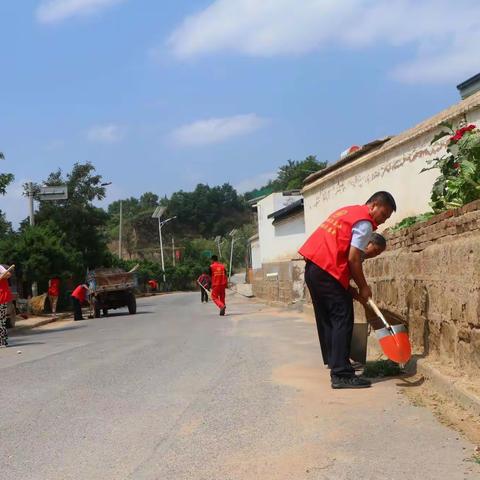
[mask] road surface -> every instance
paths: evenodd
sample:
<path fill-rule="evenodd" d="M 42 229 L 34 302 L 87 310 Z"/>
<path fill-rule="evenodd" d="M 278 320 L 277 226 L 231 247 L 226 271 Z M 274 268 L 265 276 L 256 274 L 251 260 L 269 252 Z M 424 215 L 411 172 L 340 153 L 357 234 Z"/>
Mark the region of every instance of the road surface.
<path fill-rule="evenodd" d="M 43 480 L 155 480 L 331 479 L 456 480 L 480 478 L 480 466 L 469 460 L 475 448 L 455 432 L 439 424 L 428 410 L 412 406 L 398 390 L 399 379 L 377 382 L 372 389 L 357 391 L 334 391 L 329 388 L 328 373 L 321 365 L 314 325 L 301 315 L 230 295 L 227 316 L 221 318 L 213 304 L 201 305 L 199 293 L 185 293 L 141 299 L 136 317 L 124 313 L 82 322 L 60 322 L 11 339 L 12 348 L 0 351 L 1 388 L 0 393 L 0 479 Z"/>

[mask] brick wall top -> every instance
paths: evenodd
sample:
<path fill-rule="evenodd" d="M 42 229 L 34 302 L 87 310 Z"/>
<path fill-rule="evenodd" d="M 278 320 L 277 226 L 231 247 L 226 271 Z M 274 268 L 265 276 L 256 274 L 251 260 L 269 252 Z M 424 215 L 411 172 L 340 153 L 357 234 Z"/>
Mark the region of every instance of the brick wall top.
<path fill-rule="evenodd" d="M 406 248 L 413 252 L 421 251 L 436 242 L 444 239 L 471 232 L 480 231 L 480 200 L 477 200 L 457 209 L 448 210 L 437 215 L 426 221 L 418 223 L 410 227 L 393 232 L 388 230 L 384 233 L 387 240 L 389 250 L 396 250 L 402 248 Z"/>

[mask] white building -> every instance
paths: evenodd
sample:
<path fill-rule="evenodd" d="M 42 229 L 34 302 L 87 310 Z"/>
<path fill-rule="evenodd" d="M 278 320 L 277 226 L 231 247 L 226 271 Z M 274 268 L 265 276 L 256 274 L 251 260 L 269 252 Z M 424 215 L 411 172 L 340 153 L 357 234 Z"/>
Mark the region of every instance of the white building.
<path fill-rule="evenodd" d="M 417 215 L 430 210 L 429 204 L 433 183 L 439 174 L 437 170 L 420 173 L 422 169 L 428 166 L 428 161 L 444 154 L 448 136 L 441 142 L 431 144 L 434 135 L 442 130 L 441 122 L 450 122 L 455 128 L 459 125 L 473 123 L 480 127 L 480 90 L 475 93 L 470 80 L 466 83 L 468 97 L 451 107 L 397 136 L 371 142 L 326 168 L 309 176 L 302 191 L 304 212 L 293 215 L 287 214 L 282 218 L 281 210 L 302 198 L 298 196 L 287 198 L 281 194 L 273 194 L 258 202 L 258 236 L 251 238 L 252 270 L 251 277 L 255 294 L 265 299 L 290 303 L 304 299 L 303 269 L 304 261 L 297 253 L 298 249 L 309 235 L 322 223 L 329 214 L 344 205 L 363 204 L 375 191 L 384 190 L 392 193 L 397 203 L 397 211 L 382 228 L 390 226 L 409 216 Z"/>
<path fill-rule="evenodd" d="M 303 189 L 306 227 L 307 234 L 311 234 L 329 214 L 344 205 L 363 204 L 375 191 L 384 190 L 391 192 L 397 202 L 397 211 L 381 229 L 394 225 L 406 217 L 420 214 L 432 210 L 429 206 L 432 186 L 439 173 L 436 169 L 421 173 L 422 169 L 428 166 L 428 161 L 444 154 L 448 137 L 442 142 L 431 144 L 434 135 L 442 130 L 441 122 L 449 122 L 455 125 L 472 123 L 480 125 L 480 91 L 464 100 L 397 136 L 376 141 L 364 146 L 359 150 L 307 178 Z"/>

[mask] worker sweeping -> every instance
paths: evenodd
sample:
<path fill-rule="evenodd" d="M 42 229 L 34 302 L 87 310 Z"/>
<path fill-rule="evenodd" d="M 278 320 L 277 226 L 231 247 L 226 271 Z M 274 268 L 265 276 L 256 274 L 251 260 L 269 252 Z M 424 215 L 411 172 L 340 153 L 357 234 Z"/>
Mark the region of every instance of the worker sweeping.
<path fill-rule="evenodd" d="M 149 286 L 150 292 L 156 292 L 158 289 L 158 282 L 154 279 L 149 279 L 147 283 Z"/>
<path fill-rule="evenodd" d="M 209 270 L 211 281 L 211 297 L 215 304 L 219 307 L 221 316 L 225 315 L 226 308 L 225 301 L 225 292 L 228 282 L 225 265 L 219 262 L 217 256 L 213 255 L 211 258 L 212 262 L 209 268 Z"/>
<path fill-rule="evenodd" d="M 52 312 L 53 318 L 56 318 L 56 313 L 58 300 L 60 292 L 60 280 L 58 277 L 54 277 L 49 280 L 48 285 L 48 296 Z"/>
<path fill-rule="evenodd" d="M 8 318 L 8 303 L 12 301 L 13 297 L 8 280 L 12 275 L 11 271 L 12 271 L 14 267 L 13 265 L 7 269 L 0 264 L 0 347 L 8 347 L 7 316 Z"/>
<path fill-rule="evenodd" d="M 71 295 L 74 311 L 74 321 L 84 320 L 82 312 L 82 304 L 86 302 L 88 293 L 89 293 L 89 287 L 85 284 L 79 284 L 73 291 Z"/>
<path fill-rule="evenodd" d="M 373 232 L 367 245 L 365 249 L 361 254 L 361 259 L 362 263 L 364 260 L 374 258 L 384 252 L 387 246 L 385 237 L 380 234 Z M 325 365 L 329 365 L 328 356 L 328 352 L 327 345 L 324 333 L 321 333 L 321 326 L 318 332 L 321 349 L 323 360 Z M 356 289 L 349 287 L 351 292 L 354 299 L 357 297 L 357 293 Z"/>
<path fill-rule="evenodd" d="M 396 204 L 392 195 L 384 190 L 371 195 L 365 205 L 346 206 L 332 213 L 307 240 L 298 252 L 306 259 L 305 280 L 312 299 L 323 358 L 330 368 L 332 388 L 365 388 L 371 385 L 369 381 L 356 375 L 350 361 L 350 345 L 352 336 L 354 319 L 353 302 L 354 298 L 366 304 L 372 295 L 371 289 L 364 276 L 362 262 L 373 232 L 390 217 L 396 209 Z M 357 284 L 358 290 L 350 286 L 350 278 Z"/>

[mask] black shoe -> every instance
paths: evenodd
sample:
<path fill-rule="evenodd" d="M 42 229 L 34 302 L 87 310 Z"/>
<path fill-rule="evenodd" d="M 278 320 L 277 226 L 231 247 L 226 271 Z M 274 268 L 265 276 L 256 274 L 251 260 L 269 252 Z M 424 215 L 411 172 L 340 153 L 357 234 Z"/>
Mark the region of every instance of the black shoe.
<path fill-rule="evenodd" d="M 220 316 L 224 316 L 225 314 L 226 307 L 224 307 L 220 309 L 220 313 L 219 314 Z"/>
<path fill-rule="evenodd" d="M 334 389 L 352 389 L 367 388 L 371 386 L 371 382 L 364 378 L 357 376 L 342 377 L 336 376 L 331 376 L 331 387 Z"/>

